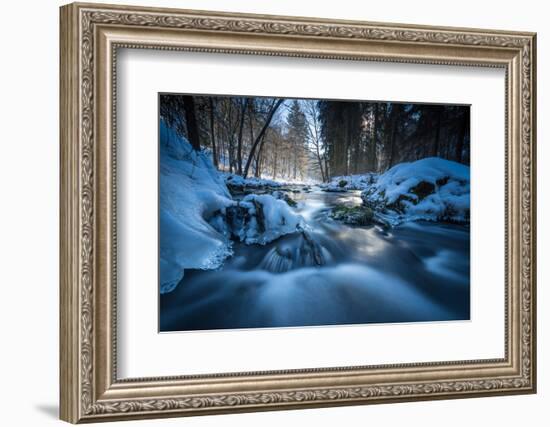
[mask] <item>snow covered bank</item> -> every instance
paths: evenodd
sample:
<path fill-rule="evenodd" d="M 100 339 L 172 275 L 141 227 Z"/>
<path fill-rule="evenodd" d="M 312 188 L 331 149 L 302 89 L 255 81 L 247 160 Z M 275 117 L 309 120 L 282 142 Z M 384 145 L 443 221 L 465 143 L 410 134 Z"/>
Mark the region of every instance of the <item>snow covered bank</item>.
<path fill-rule="evenodd" d="M 219 172 L 223 174 L 225 182 L 229 189 L 234 193 L 238 193 L 251 192 L 255 190 L 271 192 L 276 189 L 287 190 L 295 192 L 300 191 L 296 188 L 300 187 L 305 191 L 309 191 L 312 185 L 314 185 L 318 182 L 310 180 L 304 181 L 300 180 L 286 179 L 277 181 L 272 179 L 251 177 L 245 178 L 239 175 L 225 172 Z"/>
<path fill-rule="evenodd" d="M 282 187 L 288 184 L 285 182 L 281 182 L 268 179 L 258 178 L 253 177 L 245 178 L 239 175 L 232 174 L 228 173 L 224 173 L 224 178 L 227 185 L 233 187 L 242 188 L 246 187 L 253 188 L 257 188 L 270 187 L 275 188 Z"/>
<path fill-rule="evenodd" d="M 431 157 L 408 163 L 398 164 L 379 176 L 374 183 L 363 190 L 361 196 L 365 205 L 383 214 L 390 223 L 395 225 L 404 221 L 424 220 L 468 223 L 470 216 L 470 170 L 468 166 L 451 161 L 435 157 Z"/>
<path fill-rule="evenodd" d="M 365 174 L 351 175 L 333 177 L 330 182 L 326 183 L 320 184 L 320 186 L 324 191 L 335 192 L 342 192 L 350 190 L 363 190 L 373 183 L 376 180 L 377 174 L 373 173 L 369 173 Z"/>
<path fill-rule="evenodd" d="M 215 269 L 221 266 L 226 258 L 232 255 L 232 239 L 237 239 L 248 244 L 265 244 L 282 236 L 306 228 L 302 217 L 295 213 L 286 202 L 270 195 L 261 195 L 249 194 L 239 202 L 233 200 L 224 180 L 223 175 L 215 169 L 207 152 L 193 150 L 188 141 L 178 135 L 161 120 L 160 127 L 160 180 L 159 191 L 160 207 L 159 211 L 160 243 L 160 293 L 166 293 L 172 291 L 183 277 L 185 269 Z"/>
<path fill-rule="evenodd" d="M 210 269 L 219 267 L 227 257 L 232 254 L 230 241 L 211 226 L 204 218 L 211 216 L 213 212 L 217 211 L 233 204 L 229 191 L 213 166 L 207 153 L 194 151 L 190 144 L 160 121 L 160 174 L 159 197 L 160 207 L 159 211 L 160 253 L 160 293 L 170 292 L 177 286 L 187 268 Z"/>

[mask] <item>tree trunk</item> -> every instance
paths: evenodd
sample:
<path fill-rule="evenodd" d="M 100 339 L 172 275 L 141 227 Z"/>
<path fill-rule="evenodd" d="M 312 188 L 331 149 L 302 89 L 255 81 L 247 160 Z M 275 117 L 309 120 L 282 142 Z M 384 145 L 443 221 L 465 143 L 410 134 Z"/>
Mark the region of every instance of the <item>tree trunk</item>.
<path fill-rule="evenodd" d="M 254 127 L 253 112 L 254 106 L 253 102 L 250 102 L 249 105 L 248 112 L 249 120 L 250 140 L 251 145 L 254 140 Z"/>
<path fill-rule="evenodd" d="M 193 96 L 188 95 L 184 95 L 182 98 L 184 103 L 185 117 L 187 129 L 187 135 L 188 139 L 192 146 L 194 150 L 200 150 L 200 144 L 199 135 L 195 112 L 195 107 L 194 100 Z"/>
<path fill-rule="evenodd" d="M 240 112 L 240 118 L 238 138 L 237 145 L 237 173 L 242 176 L 242 139 L 243 133 L 244 123 L 246 108 L 248 104 L 248 99 L 242 100 L 242 104 Z"/>
<path fill-rule="evenodd" d="M 320 153 L 318 141 L 315 145 L 316 151 L 316 155 L 318 162 L 322 179 L 322 182 L 326 182 L 322 159 Z"/>
<path fill-rule="evenodd" d="M 297 172 L 298 155 L 297 150 L 297 146 L 296 141 L 293 141 L 292 146 L 293 144 L 293 179 L 296 180 Z"/>
<path fill-rule="evenodd" d="M 258 153 L 257 154 L 255 164 L 255 177 L 260 178 L 261 173 L 261 169 L 263 154 L 263 149 L 265 142 L 267 133 L 264 133 L 264 134 L 261 141 L 259 145 Z"/>
<path fill-rule="evenodd" d="M 395 146 L 397 130 L 397 124 L 398 110 L 399 106 L 394 104 L 392 107 L 391 116 L 390 128 L 389 137 L 389 154 L 388 169 L 394 165 L 395 159 Z"/>
<path fill-rule="evenodd" d="M 442 107 L 437 107 L 436 124 L 436 133 L 435 135 L 433 148 L 432 155 L 436 157 L 439 155 L 440 147 L 441 122 L 442 111 Z"/>
<path fill-rule="evenodd" d="M 353 151 L 354 155 L 352 161 L 353 159 L 353 174 L 357 174 L 359 171 L 359 162 L 361 155 L 361 139 L 357 138 L 354 143 L 354 147 Z"/>
<path fill-rule="evenodd" d="M 212 153 L 213 163 L 216 169 L 218 169 L 218 156 L 216 144 L 215 132 L 214 109 L 214 105 L 213 98 L 209 96 L 210 118 L 210 128 L 212 149 Z"/>
<path fill-rule="evenodd" d="M 389 165 L 388 169 L 394 166 L 395 158 L 395 149 L 396 131 L 396 127 L 398 127 L 394 124 L 391 128 L 390 141 L 390 149 L 389 147 L 390 153 L 389 161 Z"/>
<path fill-rule="evenodd" d="M 369 149 L 368 172 L 375 172 L 377 169 L 377 154 L 376 150 L 377 142 L 377 135 L 379 124 L 379 105 L 377 102 L 374 107 L 373 116 L 374 121 L 373 126 L 373 130 L 371 133 L 371 139 Z"/>
<path fill-rule="evenodd" d="M 226 162 L 225 164 L 226 154 L 225 143 L 224 145 L 225 138 L 223 134 L 223 129 L 220 128 L 220 124 L 216 122 L 216 131 L 220 138 L 218 149 L 219 150 L 218 157 L 219 165 L 221 161 L 221 166 L 222 170 L 225 170 Z"/>
<path fill-rule="evenodd" d="M 464 148 L 466 135 L 469 123 L 469 111 L 466 111 L 463 115 L 457 143 L 455 149 L 455 160 L 460 163 L 462 162 L 462 155 Z"/>
<path fill-rule="evenodd" d="M 233 174 L 234 168 L 234 130 L 231 126 L 231 129 L 226 129 L 227 141 L 228 139 L 227 146 L 228 156 L 227 160 L 229 165 L 229 172 Z M 232 119 L 232 102 L 229 101 L 228 106 L 227 119 L 228 123 L 232 124 L 233 120 Z"/>
<path fill-rule="evenodd" d="M 273 179 L 276 179 L 277 165 L 278 155 L 278 151 L 276 148 L 274 152 L 273 169 Z"/>
<path fill-rule="evenodd" d="M 346 133 L 345 154 L 345 175 L 349 175 L 350 173 L 350 152 L 352 144 L 351 135 L 351 128 L 350 123 L 349 116 L 346 116 Z"/>
<path fill-rule="evenodd" d="M 278 99 L 275 103 L 271 109 L 265 123 L 260 132 L 256 138 L 252 146 L 248 157 L 243 175 L 244 178 L 246 178 L 257 147 L 270 124 L 273 117 L 275 113 L 283 101 L 283 99 Z"/>

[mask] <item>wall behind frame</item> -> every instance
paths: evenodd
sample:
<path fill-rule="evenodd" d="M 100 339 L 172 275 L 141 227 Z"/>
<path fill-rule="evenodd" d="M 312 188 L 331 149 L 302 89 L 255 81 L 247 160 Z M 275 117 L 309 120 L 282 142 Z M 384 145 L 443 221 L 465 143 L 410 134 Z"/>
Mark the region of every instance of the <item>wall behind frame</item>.
<path fill-rule="evenodd" d="M 37 426 L 62 425 L 57 419 L 58 385 L 58 214 L 58 7 L 64 3 L 56 0 L 31 0 L 24 2 L 11 2 L 3 4 L 2 41 L 2 63 L 0 83 L 1 124 L 0 129 L 0 184 L 2 199 L 0 214 L 0 320 L 3 350 L 0 354 L 1 395 L 3 424 L 14 426 L 24 425 Z M 550 403 L 550 371 L 547 366 L 550 355 L 550 338 L 546 332 L 550 325 L 550 293 L 544 285 L 550 281 L 550 267 L 543 261 L 550 256 L 550 242 L 541 237 L 550 235 L 550 207 L 548 186 L 550 179 L 550 149 L 541 142 L 550 139 L 550 125 L 539 119 L 538 138 L 538 204 L 539 302 L 538 325 L 539 394 L 533 395 L 292 411 L 272 412 L 154 421 L 126 422 L 123 426 L 254 426 L 305 425 L 328 426 L 343 424 L 351 426 L 378 425 L 400 425 L 405 419 L 408 426 L 484 426 L 544 425 Z M 300 15 L 330 18 L 534 31 L 538 31 L 538 118 L 550 116 L 547 81 L 544 76 L 550 75 L 550 35 L 543 3 L 535 0 L 482 2 L 471 0 L 449 3 L 426 1 L 359 2 L 352 0 L 279 0 L 275 3 L 240 0 L 131 0 L 123 1 L 109 0 L 113 3 L 287 15 Z"/>

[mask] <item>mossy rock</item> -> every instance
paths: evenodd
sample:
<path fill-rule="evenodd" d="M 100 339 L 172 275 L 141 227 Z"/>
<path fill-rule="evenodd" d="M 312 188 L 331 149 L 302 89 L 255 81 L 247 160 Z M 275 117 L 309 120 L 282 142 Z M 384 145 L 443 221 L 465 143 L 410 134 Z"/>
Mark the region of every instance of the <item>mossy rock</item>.
<path fill-rule="evenodd" d="M 349 183 L 345 180 L 340 180 L 338 184 L 338 186 L 341 188 L 343 188 Z"/>
<path fill-rule="evenodd" d="M 297 202 L 291 198 L 289 197 L 287 197 L 283 200 L 291 207 L 295 207 L 297 206 Z"/>
<path fill-rule="evenodd" d="M 271 195 L 276 198 L 284 201 L 291 207 L 295 207 L 297 206 L 297 202 L 293 199 L 285 192 L 283 191 L 278 190 L 273 192 L 272 191 Z"/>
<path fill-rule="evenodd" d="M 373 224 L 374 215 L 374 211 L 370 208 L 366 206 L 355 206 L 351 207 L 343 205 L 338 205 L 333 208 L 330 215 L 333 219 L 344 222 L 345 224 L 354 225 L 365 226 Z"/>

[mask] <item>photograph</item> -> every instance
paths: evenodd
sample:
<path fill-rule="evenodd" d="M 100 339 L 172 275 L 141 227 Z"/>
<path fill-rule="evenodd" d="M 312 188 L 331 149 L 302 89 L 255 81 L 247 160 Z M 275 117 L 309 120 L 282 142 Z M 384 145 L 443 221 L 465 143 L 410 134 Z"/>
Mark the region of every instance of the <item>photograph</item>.
<path fill-rule="evenodd" d="M 470 106 L 370 100 L 303 99 L 199 94 L 158 93 L 159 150 L 159 332 L 267 328 L 470 320 Z"/>

